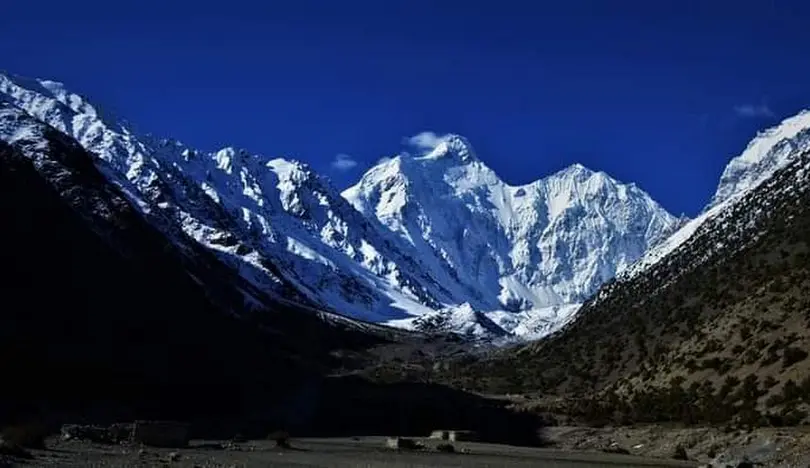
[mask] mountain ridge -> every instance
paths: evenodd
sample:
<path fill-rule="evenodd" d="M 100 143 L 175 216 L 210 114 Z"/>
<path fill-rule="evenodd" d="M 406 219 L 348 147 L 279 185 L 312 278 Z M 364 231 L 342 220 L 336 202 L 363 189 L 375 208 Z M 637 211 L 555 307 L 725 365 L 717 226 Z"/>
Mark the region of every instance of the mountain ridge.
<path fill-rule="evenodd" d="M 579 196 L 595 198 L 562 216 L 555 229 L 562 234 L 555 246 L 549 243 L 543 252 L 520 236 L 538 221 L 527 206 L 523 219 L 508 211 L 493 219 L 486 193 L 477 193 L 476 185 L 497 187 L 503 196 L 533 194 L 540 182 L 517 188 L 506 185 L 480 160 L 467 139 L 457 135 L 444 138 L 432 150 L 415 158 L 397 157 L 387 163 L 408 165 L 433 164 L 444 167 L 456 186 L 457 206 L 466 214 L 463 223 L 439 233 L 463 242 L 462 251 L 470 245 L 472 263 L 420 248 L 411 240 L 395 234 L 376 216 L 368 216 L 305 163 L 261 156 L 229 146 L 207 154 L 175 140 L 135 134 L 126 122 L 98 108 L 60 83 L 0 75 L 0 96 L 36 118 L 73 137 L 105 163 L 105 174 L 125 191 L 134 203 L 168 234 L 182 232 L 210 250 L 261 290 L 353 317 L 415 329 L 414 319 L 428 314 L 480 318 L 478 325 L 458 327 L 496 336 L 509 335 L 518 330 L 522 339 L 542 336 L 570 317 L 572 309 L 615 273 L 616 267 L 630 263 L 674 225 L 674 218 L 634 185 L 619 183 L 607 175 L 575 165 L 543 178 L 550 187 L 555 179 L 570 176 L 569 184 L 555 188 L 559 203 L 552 206 L 555 216 L 566 211 L 566 199 Z M 475 249 L 483 245 L 482 237 L 492 233 L 500 264 L 516 263 L 524 271 L 496 280 L 486 274 L 487 250 Z M 572 254 L 564 248 L 574 230 L 590 227 L 594 245 L 600 245 L 589 258 L 581 245 L 577 261 L 554 261 Z M 402 192 L 391 194 L 406 204 L 412 180 L 400 179 Z M 552 260 L 545 272 L 529 267 L 538 256 Z M 614 203 L 609 212 L 599 208 L 599 196 Z M 442 212 L 431 212 L 431 223 L 442 223 Z M 628 198 L 639 202 L 629 211 L 621 206 Z M 555 288 L 557 283 L 569 285 L 562 293 Z M 634 233 L 625 228 L 635 220 L 636 225 Z M 444 181 L 435 180 L 432 188 L 440 188 Z M 650 232 L 642 232 L 656 216 Z M 541 276 L 556 275 L 544 284 Z M 464 313 L 469 306 L 477 313 Z"/>
<path fill-rule="evenodd" d="M 401 155 L 385 160 L 368 170 L 358 183 L 342 193 L 359 211 L 377 219 L 419 250 L 434 269 L 454 272 L 459 264 L 472 265 L 476 271 L 493 270 L 504 274 L 502 278 L 470 276 L 461 279 L 462 286 L 484 293 L 472 307 L 480 310 L 517 312 L 532 309 L 575 304 L 585 299 L 603 282 L 613 276 L 615 269 L 631 263 L 649 246 L 673 230 L 677 221 L 634 184 L 622 184 L 601 171 L 593 171 L 580 164 L 575 164 L 528 184 L 513 186 L 504 182 L 480 160 L 469 156 L 468 142 L 455 135 L 448 135 L 433 149 L 420 156 Z M 583 263 L 576 266 L 572 260 L 559 266 L 550 263 L 569 253 L 569 244 L 580 250 L 573 253 Z M 590 244 L 577 238 L 575 233 L 598 233 Z M 563 278 L 578 267 L 583 272 L 580 278 Z M 543 240 L 543 235 L 553 236 L 556 231 L 564 233 L 562 239 Z M 574 285 L 568 290 L 556 287 L 565 279 Z M 545 261 L 549 263 L 544 271 L 532 267 Z M 464 152 L 463 157 L 454 157 L 452 146 Z M 583 252 L 602 249 L 590 259 Z M 479 255 L 467 256 L 468 250 L 478 248 Z M 576 225 L 590 215 L 591 224 Z M 542 278 L 552 277 L 545 285 Z M 432 210 L 431 204 L 443 204 Z"/>

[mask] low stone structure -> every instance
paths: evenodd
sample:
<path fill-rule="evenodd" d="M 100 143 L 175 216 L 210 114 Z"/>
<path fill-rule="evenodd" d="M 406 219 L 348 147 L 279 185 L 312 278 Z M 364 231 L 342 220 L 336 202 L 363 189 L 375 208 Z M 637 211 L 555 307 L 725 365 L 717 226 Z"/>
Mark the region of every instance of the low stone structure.
<path fill-rule="evenodd" d="M 63 425 L 61 429 L 61 438 L 64 440 L 71 440 L 76 439 L 81 440 L 85 440 L 98 443 L 107 443 L 111 444 L 130 439 L 132 432 L 133 425 L 125 423 L 118 423 L 107 426 L 97 426 L 91 425 L 69 424 Z"/>
<path fill-rule="evenodd" d="M 134 442 L 156 447 L 183 447 L 187 446 L 190 439 L 189 425 L 184 423 L 169 421 L 136 421 L 133 426 L 131 440 Z"/>
<path fill-rule="evenodd" d="M 420 448 L 419 444 L 415 441 L 411 439 L 404 438 L 398 437 L 388 437 L 386 441 L 386 445 L 388 448 L 400 450 L 403 449 L 407 450 L 411 450 Z"/>
<path fill-rule="evenodd" d="M 445 440 L 452 441 L 477 441 L 478 439 L 477 433 L 473 431 L 459 430 L 433 430 L 430 436 L 431 439 Z"/>
<path fill-rule="evenodd" d="M 453 441 L 478 441 L 478 436 L 476 432 L 463 430 L 459 431 L 455 429 L 454 431 L 450 431 L 448 440 Z"/>

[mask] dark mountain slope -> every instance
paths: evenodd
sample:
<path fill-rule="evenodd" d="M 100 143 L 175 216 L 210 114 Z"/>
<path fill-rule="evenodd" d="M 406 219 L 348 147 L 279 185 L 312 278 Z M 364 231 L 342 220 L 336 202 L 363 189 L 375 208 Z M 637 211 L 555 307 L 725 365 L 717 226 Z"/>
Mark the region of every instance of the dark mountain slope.
<path fill-rule="evenodd" d="M 3 397 L 0 401 L 0 425 L 40 418 L 53 423 L 84 420 L 96 422 L 137 418 L 175 418 L 193 422 L 197 435 L 230 436 L 236 430 L 259 436 L 279 427 L 291 428 L 297 434 L 347 435 L 361 433 L 422 433 L 436 427 L 467 427 L 513 441 L 534 442 L 538 420 L 504 410 L 503 404 L 441 386 L 423 384 L 381 385 L 353 375 L 328 377 L 335 369 L 349 370 L 377 358 L 365 350 L 398 340 L 409 347 L 427 338 L 281 304 L 252 289 L 206 251 L 192 243 L 172 244 L 146 222 L 116 187 L 110 185 L 92 162 L 93 158 L 73 140 L 21 113 L 0 104 L 0 135 L 12 135 L 0 143 L 0 257 L 2 305 L 0 312 L 0 344 Z"/>
<path fill-rule="evenodd" d="M 54 407 L 77 408 L 87 402 L 103 406 L 107 401 L 148 412 L 182 414 L 202 406 L 214 410 L 217 403 L 206 401 L 212 395 L 236 405 L 246 380 L 245 367 L 237 361 L 247 356 L 267 356 L 271 351 L 258 334 L 229 316 L 209 299 L 178 259 L 165 250 L 168 244 L 143 223 L 121 197 L 110 191 L 83 153 L 57 135 L 49 133 L 49 151 L 66 166 L 44 169 L 58 171 L 60 194 L 19 150 L 0 142 L 0 216 L 4 227 L 0 232 L 0 264 L 3 271 L 3 310 L 0 329 L 6 401 L 22 402 L 46 402 Z M 304 371 L 282 353 L 271 365 L 258 362 L 256 370 L 282 375 Z M 95 233 L 79 210 L 93 209 L 95 220 Z"/>
<path fill-rule="evenodd" d="M 306 382 L 322 374 L 334 364 L 327 353 L 334 348 L 361 348 L 384 340 L 352 329 L 345 323 L 328 323 L 311 314 L 269 302 L 201 248 L 176 249 L 135 211 L 117 188 L 108 184 L 89 156 L 75 141 L 18 113 L 13 123 L 29 131 L 30 137 L 17 140 L 13 146 L 0 140 L 0 259 L 3 305 L 0 317 L 0 346 L 4 357 L 0 372 L 5 377 L 4 402 L 20 413 L 33 410 L 24 403 L 40 405 L 47 401 L 47 410 L 65 409 L 89 411 L 88 404 L 103 412 L 108 404 L 141 413 L 180 417 L 210 412 L 239 413 L 242 405 L 256 405 L 245 392 L 270 400 L 294 391 L 297 379 Z M 4 122 L 9 123 L 9 109 L 5 107 Z"/>
<path fill-rule="evenodd" d="M 571 414 L 603 419 L 644 420 L 725 421 L 735 417 L 754 423 L 765 423 L 764 413 L 775 423 L 801 421 L 801 410 L 810 400 L 810 294 L 810 155 L 803 154 L 720 215 L 708 220 L 686 244 L 634 279 L 610 283 L 583 308 L 578 319 L 556 335 L 531 345 L 501 352 L 482 360 L 463 360 L 452 363 L 444 378 L 456 385 L 492 392 L 518 392 L 586 398 L 567 407 Z"/>

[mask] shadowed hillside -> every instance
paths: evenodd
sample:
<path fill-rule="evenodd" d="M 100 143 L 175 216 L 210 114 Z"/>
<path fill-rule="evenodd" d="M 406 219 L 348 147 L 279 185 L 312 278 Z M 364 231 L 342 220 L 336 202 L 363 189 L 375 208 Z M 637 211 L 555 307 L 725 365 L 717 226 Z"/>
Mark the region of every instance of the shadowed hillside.
<path fill-rule="evenodd" d="M 577 320 L 555 336 L 530 345 L 497 353 L 482 360 L 469 358 L 453 361 L 442 379 L 459 386 L 497 393 L 522 393 L 566 396 L 565 402 L 556 404 L 555 409 L 589 421 L 620 422 L 643 421 L 725 422 L 734 420 L 750 424 L 795 424 L 804 420 L 810 399 L 810 295 L 810 172 L 810 155 L 803 154 L 721 215 L 707 221 L 685 245 L 640 275 L 629 280 L 612 282 L 583 307 Z"/>
<path fill-rule="evenodd" d="M 0 405 L 0 424 L 40 419 L 51 423 L 89 421 L 98 422 L 139 418 L 171 418 L 194 422 L 195 434 L 226 437 L 240 431 L 263 437 L 270 429 L 289 428 L 298 434 L 423 433 L 437 427 L 501 428 L 493 436 L 532 444 L 537 427 L 536 419 L 516 416 L 498 403 L 436 385 L 382 386 L 357 377 L 325 377 L 335 370 L 363 364 L 369 359 L 364 350 L 408 335 L 335 318 L 325 320 L 314 313 L 275 303 L 251 288 L 201 248 L 178 249 L 145 222 L 116 188 L 108 184 L 77 143 L 44 126 L 42 138 L 10 145 L 0 141 L 0 207 L 0 265 L 5 279 L 2 285 L 4 304 L 0 320 L 0 349 L 4 358 L 0 370 L 4 383 L 4 398 Z"/>

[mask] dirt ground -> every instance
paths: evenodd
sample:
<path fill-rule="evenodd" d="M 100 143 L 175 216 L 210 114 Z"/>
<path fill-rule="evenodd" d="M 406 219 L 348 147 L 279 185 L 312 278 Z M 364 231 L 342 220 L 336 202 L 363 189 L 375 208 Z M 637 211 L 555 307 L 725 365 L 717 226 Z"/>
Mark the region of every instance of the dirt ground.
<path fill-rule="evenodd" d="M 435 447 L 444 441 L 416 439 L 424 448 L 417 450 L 394 450 L 386 448 L 386 437 L 366 437 L 319 439 L 292 439 L 292 448 L 278 449 L 272 441 L 261 440 L 238 443 L 227 441 L 193 441 L 187 449 L 161 449 L 128 444 L 106 445 L 74 440 L 64 441 L 54 437 L 47 441 L 48 450 L 33 450 L 34 460 L 0 460 L 0 466 L 49 467 L 142 467 L 164 466 L 173 468 L 212 467 L 416 467 L 545 467 L 556 468 L 625 467 L 670 467 L 685 466 L 737 467 L 743 461 L 753 462 L 753 466 L 810 468 L 810 428 L 762 429 L 751 431 L 725 431 L 719 428 L 682 428 L 649 425 L 636 427 L 596 428 L 561 426 L 547 428 L 544 434 L 551 444 L 550 448 L 531 448 L 468 442 L 453 443 L 456 453 L 440 453 Z M 690 461 L 675 461 L 673 456 L 678 446 L 683 447 Z"/>
<path fill-rule="evenodd" d="M 635 455 L 654 458 L 671 458 L 678 444 L 684 448 L 689 459 L 715 467 L 735 466 L 746 460 L 760 466 L 810 468 L 810 428 L 762 428 L 751 431 L 727 431 L 720 428 L 685 428 L 650 425 L 649 426 L 592 428 L 557 426 L 546 429 L 546 436 L 558 450 L 600 450 L 607 447 L 619 447 Z"/>
<path fill-rule="evenodd" d="M 507 467 L 589 468 L 594 467 L 682 467 L 698 466 L 694 463 L 648 459 L 631 456 L 596 452 L 566 451 L 463 442 L 453 444 L 458 453 L 439 453 L 435 447 L 440 441 L 420 439 L 426 448 L 419 450 L 396 450 L 385 448 L 385 437 L 365 437 L 350 439 L 293 439 L 291 449 L 278 449 L 270 441 L 253 441 L 232 445 L 211 441 L 193 441 L 190 447 L 178 450 L 147 448 L 125 445 L 105 445 L 74 441 L 49 440 L 47 450 L 34 451 L 35 458 L 18 466 L 43 467 L 147 467 L 161 466 L 182 468 L 203 467 L 376 467 L 402 468 L 407 467 L 470 467 L 474 468 Z"/>

